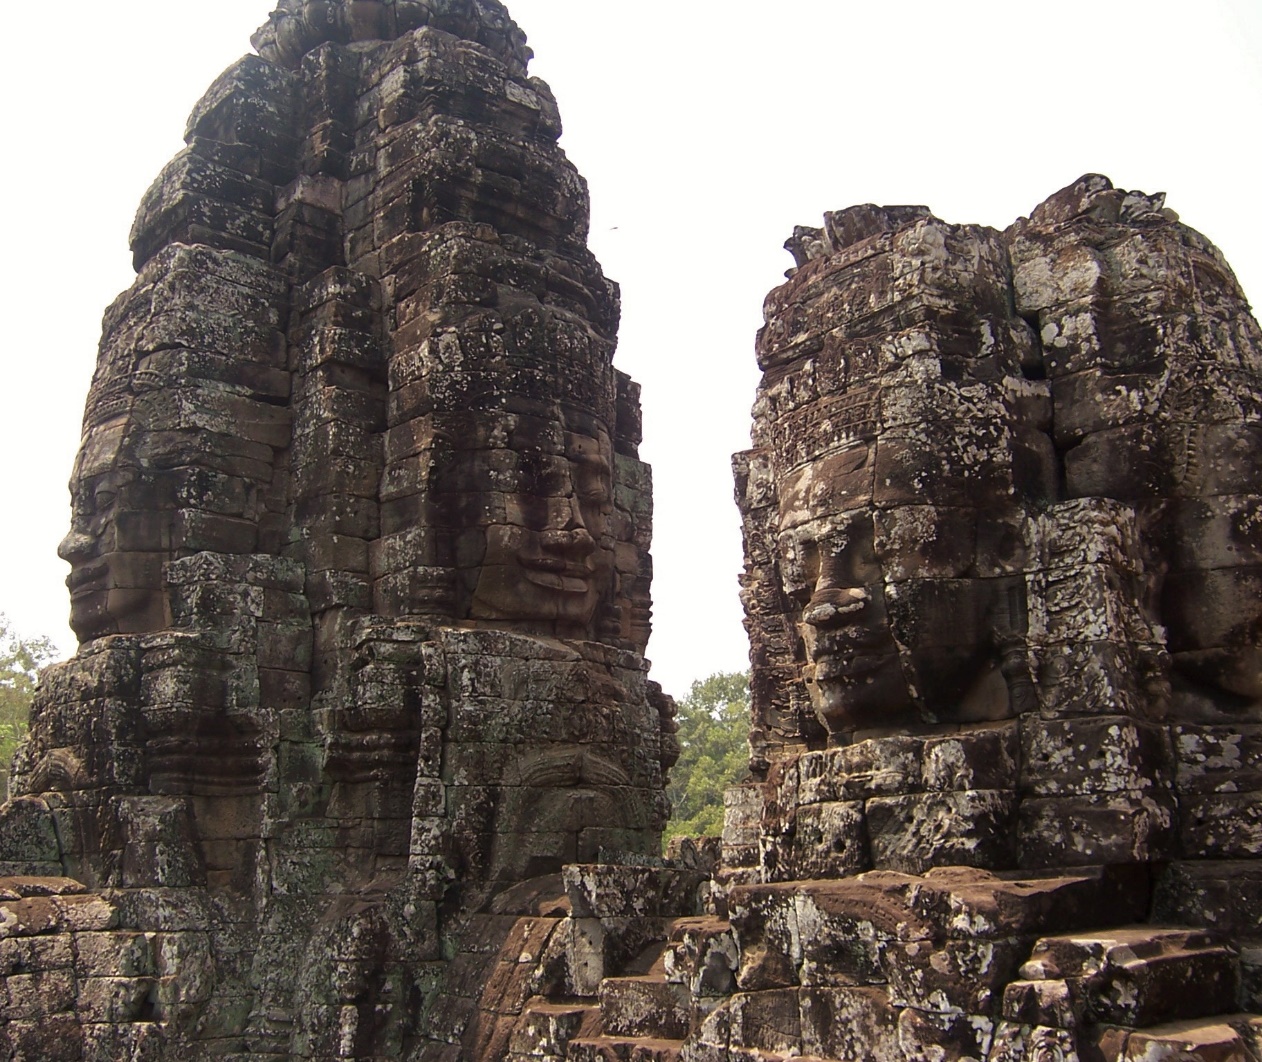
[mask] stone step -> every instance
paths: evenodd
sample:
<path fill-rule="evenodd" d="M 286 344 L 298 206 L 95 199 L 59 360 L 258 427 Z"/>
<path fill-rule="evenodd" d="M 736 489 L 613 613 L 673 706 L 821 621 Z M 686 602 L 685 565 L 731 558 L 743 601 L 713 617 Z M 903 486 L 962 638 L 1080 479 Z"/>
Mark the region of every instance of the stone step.
<path fill-rule="evenodd" d="M 605 864 L 575 864 L 564 867 L 563 879 L 567 897 L 575 918 L 672 918 L 699 914 L 700 888 L 709 878 L 699 869 L 667 866 Z"/>
<path fill-rule="evenodd" d="M 1019 973 L 1025 982 L 1064 983 L 1064 992 L 1034 989 L 1061 1006 L 1070 1006 L 1078 1017 L 1096 1023 L 1141 1028 L 1158 1021 L 1199 1019 L 1237 1009 L 1240 977 L 1238 956 L 1208 931 L 1174 927 L 1133 926 L 1102 932 L 1041 938 Z M 1005 992 L 1005 1015 L 1013 1021 L 1018 994 L 1029 991 L 1018 981 Z"/>
<path fill-rule="evenodd" d="M 667 981 L 663 972 L 658 971 L 638 976 L 607 978 L 600 985 L 600 1011 L 606 1034 L 617 1037 L 651 1037 L 669 1040 L 686 1038 L 691 1024 L 692 998 L 686 986 Z"/>
<path fill-rule="evenodd" d="M 878 871 L 841 879 L 760 884 L 734 888 L 728 898 L 732 925 L 742 945 L 738 987 L 748 991 L 810 983 L 818 969 L 859 984 L 905 979 L 908 969 L 937 952 L 977 953 L 999 947 L 1004 965 L 960 988 L 952 1005 L 977 1014 L 990 1005 L 981 999 L 1015 974 L 1033 939 L 1102 926 L 1128 924 L 1143 915 L 1126 869 L 1081 869 L 1062 874 L 999 875 L 974 868 L 938 868 L 920 876 Z M 1146 909 L 1146 892 L 1137 892 Z"/>
<path fill-rule="evenodd" d="M 1240 957 L 1241 987 L 1241 1006 L 1250 1011 L 1262 1013 L 1262 939 L 1254 938 L 1234 938 L 1233 943 L 1239 949 Z"/>
<path fill-rule="evenodd" d="M 612 1036 L 600 1036 L 572 1040 L 566 1062 L 679 1062 L 684 1041 L 658 1038 L 627 1038 Z"/>
<path fill-rule="evenodd" d="M 1251 1014 L 1234 1014 L 1215 1018 L 1167 1023 L 1140 1030 L 1105 1028 L 1100 1030 L 1091 1057 L 1103 1062 L 1153 1062 L 1158 1059 L 1176 1062 L 1253 1062 L 1262 1043 L 1262 1017 Z"/>
<path fill-rule="evenodd" d="M 725 919 L 712 916 L 674 919 L 667 926 L 668 940 L 662 957 L 664 973 L 668 981 L 685 985 L 694 997 L 713 998 L 729 995 L 737 989 L 735 977 L 739 962 L 739 954 L 731 924 Z"/>
<path fill-rule="evenodd" d="M 595 1036 L 601 1032 L 600 1007 L 586 1001 L 553 1001 L 536 997 L 528 1001 L 514 1024 L 509 1043 L 509 1054 L 535 1058 L 552 1057 L 564 1058 L 571 1041 L 577 1038 Z"/>
<path fill-rule="evenodd" d="M 668 945 L 666 941 L 654 941 L 646 946 L 639 954 L 627 961 L 623 970 L 616 976 L 627 977 L 635 977 L 653 974 L 660 974 L 664 976 L 664 956 Z"/>

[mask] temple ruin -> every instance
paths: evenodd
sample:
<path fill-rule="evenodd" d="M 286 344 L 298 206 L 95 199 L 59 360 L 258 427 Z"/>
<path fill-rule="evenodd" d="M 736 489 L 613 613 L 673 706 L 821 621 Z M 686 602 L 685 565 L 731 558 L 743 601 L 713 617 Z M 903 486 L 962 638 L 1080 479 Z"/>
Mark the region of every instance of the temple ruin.
<path fill-rule="evenodd" d="M 144 196 L 131 237 L 138 279 L 107 311 L 72 484 L 72 527 L 62 544 L 79 653 L 44 674 L 0 822 L 0 1058 L 23 1062 L 390 1059 L 417 1062 L 1158 1062 L 1258 1062 L 1262 1042 L 1262 335 L 1222 254 L 1153 196 L 1086 175 L 1004 231 L 940 221 L 924 207 L 852 207 L 792 233 L 788 279 L 766 298 L 751 448 L 734 459 L 753 697 L 749 778 L 728 793 L 724 837 L 662 844 L 665 776 L 677 757 L 672 701 L 648 677 L 652 507 L 636 384 L 614 367 L 619 293 L 587 249 L 587 186 L 559 148 L 560 117 L 548 85 L 529 75 L 526 38 L 497 0 L 281 0 L 249 56 L 227 69 L 192 112 L 182 150 Z"/>

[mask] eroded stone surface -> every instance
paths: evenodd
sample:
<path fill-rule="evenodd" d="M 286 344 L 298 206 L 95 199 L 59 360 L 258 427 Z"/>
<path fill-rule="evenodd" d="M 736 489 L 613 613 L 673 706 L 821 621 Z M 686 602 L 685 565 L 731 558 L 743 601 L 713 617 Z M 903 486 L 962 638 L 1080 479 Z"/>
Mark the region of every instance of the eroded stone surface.
<path fill-rule="evenodd" d="M 740 953 L 739 987 L 770 998 L 831 983 L 887 986 L 863 1020 L 876 1022 L 858 1056 L 922 1058 L 1121 1058 L 1143 1051 L 1209 1059 L 1222 1050 L 1255 1051 L 1252 1027 L 1212 1021 L 1253 998 L 1237 954 L 1255 928 L 1256 804 L 1251 739 L 1260 704 L 1255 563 L 1260 531 L 1248 516 L 1259 499 L 1254 438 L 1262 389 L 1262 340 L 1243 296 L 1217 250 L 1164 207 L 1164 197 L 1116 191 L 1104 177 L 1085 176 L 1004 232 L 942 223 L 922 208 L 855 207 L 788 241 L 797 266 L 768 300 L 757 352 L 764 375 L 754 410 L 754 448 L 734 460 L 747 555 L 743 588 L 753 667 L 753 781 L 731 794 L 724 842 L 726 900 Z M 1073 867 L 1166 863 L 1150 905 L 1147 873 L 1075 879 Z M 712 1019 L 696 1036 L 712 1047 L 762 1047 Z M 1059 892 L 1078 897 L 1057 916 L 1019 916 L 1024 903 Z M 1189 1021 L 1187 1037 L 1129 1032 L 1176 1019 Z M 1015 907 L 975 904 L 982 894 L 1019 900 Z M 1144 925 L 1151 917 L 1195 927 L 1176 931 Z M 808 1053 L 798 1034 L 773 1050 Z M 789 1007 L 777 1027 L 796 1031 Z"/>
<path fill-rule="evenodd" d="M 650 941 L 640 959 L 608 953 L 598 994 L 618 1035 L 551 1043 L 544 1058 L 650 1058 L 672 1036 L 671 1056 L 695 1062 L 797 1058 L 1003 1062 L 1253 1058 L 1258 1052 L 1258 903 L 1256 766 L 1258 598 L 1251 588 L 1258 544 L 1255 434 L 1262 365 L 1258 328 L 1218 251 L 1164 208 L 1163 197 L 1117 191 L 1102 177 L 1086 176 L 1004 232 L 943 223 L 921 207 L 852 207 L 788 241 L 797 266 L 769 297 L 757 351 L 764 375 L 754 410 L 754 448 L 734 459 L 747 556 L 743 589 L 753 668 L 752 778 L 727 794 L 722 856 L 708 897 L 714 916 L 667 924 L 659 984 Z M 613 916 L 585 926 L 583 940 L 628 939 L 628 927 Z M 686 1032 L 666 990 L 689 985 L 694 1007 Z"/>
<path fill-rule="evenodd" d="M 183 149 L 145 194 L 131 236 L 138 279 L 108 310 L 72 483 L 72 529 L 63 542 L 79 655 L 45 675 L 14 782 L 19 797 L 0 811 L 0 868 L 8 874 L 0 935 L 27 950 L 10 958 L 7 1033 L 13 1058 L 436 1057 L 460 1050 L 490 977 L 503 980 L 499 1006 L 546 990 L 553 974 L 511 978 L 494 961 L 519 912 L 492 910 L 496 898 L 570 863 L 659 858 L 665 770 L 675 758 L 670 702 L 647 677 L 652 481 L 639 459 L 639 388 L 613 366 L 619 294 L 587 249 L 587 186 L 557 145 L 561 122 L 549 87 L 528 75 L 525 37 L 496 0 L 283 2 L 254 39 L 258 52 L 227 69 L 192 112 Z M 514 1051 L 570 1024 L 557 1013 L 516 1037 Z M 566 962 L 547 934 L 520 951 L 542 948 L 554 972 Z"/>
<path fill-rule="evenodd" d="M 132 235 L 138 281 L 108 310 L 74 478 L 69 582 L 79 655 L 46 673 L 0 825 L 0 1053 L 16 1059 L 401 1058 L 440 1062 L 751 1062 L 789 1058 L 904 1062 L 1255 1058 L 1262 1053 L 1262 870 L 1262 653 L 1258 631 L 1262 594 L 1262 336 L 1221 254 L 1154 197 L 1085 176 L 1005 231 L 941 222 L 924 207 L 851 207 L 792 235 L 793 271 L 766 299 L 752 449 L 734 459 L 747 560 L 742 586 L 752 658 L 751 776 L 728 794 L 723 840 L 659 849 L 664 772 L 675 758 L 669 702 L 646 677 L 651 479 L 639 458 L 638 389 L 612 367 L 618 296 L 586 249 L 587 189 L 557 147 L 560 119 L 547 85 L 528 77 L 525 38 L 496 0 L 282 0 L 245 60 L 226 71 L 192 113 L 186 146 L 144 197 Z"/>

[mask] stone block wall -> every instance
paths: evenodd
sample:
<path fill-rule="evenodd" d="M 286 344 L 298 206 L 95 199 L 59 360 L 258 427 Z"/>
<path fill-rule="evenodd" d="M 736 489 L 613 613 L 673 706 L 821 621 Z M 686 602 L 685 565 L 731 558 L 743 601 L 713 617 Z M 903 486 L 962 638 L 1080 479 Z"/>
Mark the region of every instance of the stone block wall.
<path fill-rule="evenodd" d="M 13 936 L 48 938 L 28 973 L 50 978 L 57 1035 L 22 1025 L 38 1015 L 20 1007 L 7 1015 L 13 1058 L 56 1049 L 67 1058 L 378 1058 L 454 1049 L 474 1010 L 444 1012 L 442 999 L 479 979 L 494 956 L 480 945 L 496 896 L 572 861 L 656 855 L 665 818 L 664 771 L 675 758 L 671 703 L 647 677 L 652 476 L 639 457 L 639 388 L 614 366 L 619 292 L 587 250 L 587 186 L 559 148 L 560 118 L 548 85 L 528 75 L 526 38 L 496 1 L 282 0 L 247 56 L 223 73 L 192 112 L 183 149 L 144 196 L 130 237 L 138 279 L 107 312 L 72 485 L 72 529 L 62 544 L 80 653 L 44 676 L 14 780 L 16 799 L 0 810 L 0 868 L 14 876 Z M 111 911 L 105 930 L 145 943 L 134 973 L 102 974 L 114 959 L 67 923 L 27 912 L 32 876 Z M 81 946 L 97 955 L 87 973 L 57 957 Z M 121 1002 L 105 1018 L 82 1007 L 103 993 Z"/>

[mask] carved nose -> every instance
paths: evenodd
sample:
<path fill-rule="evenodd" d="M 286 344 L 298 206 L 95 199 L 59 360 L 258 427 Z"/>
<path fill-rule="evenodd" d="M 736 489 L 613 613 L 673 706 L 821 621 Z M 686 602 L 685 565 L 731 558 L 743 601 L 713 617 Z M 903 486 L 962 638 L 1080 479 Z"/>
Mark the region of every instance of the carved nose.
<path fill-rule="evenodd" d="M 91 536 L 72 529 L 61 541 L 57 548 L 57 554 L 63 560 L 69 563 L 90 556 L 96 541 Z"/>
<path fill-rule="evenodd" d="M 589 553 L 595 548 L 595 543 L 586 526 L 580 506 L 576 498 L 569 497 L 556 500 L 551 511 L 549 522 L 542 534 L 542 542 L 546 548 L 558 551 Z"/>
<path fill-rule="evenodd" d="M 551 530 L 541 533 L 541 544 L 549 552 L 586 556 L 595 550 L 595 541 L 584 526 L 569 530 Z"/>
<path fill-rule="evenodd" d="M 863 611 L 872 599 L 870 594 L 865 588 L 827 588 L 816 592 L 803 611 L 803 621 L 817 628 L 825 628 L 839 626 L 850 621 Z"/>

